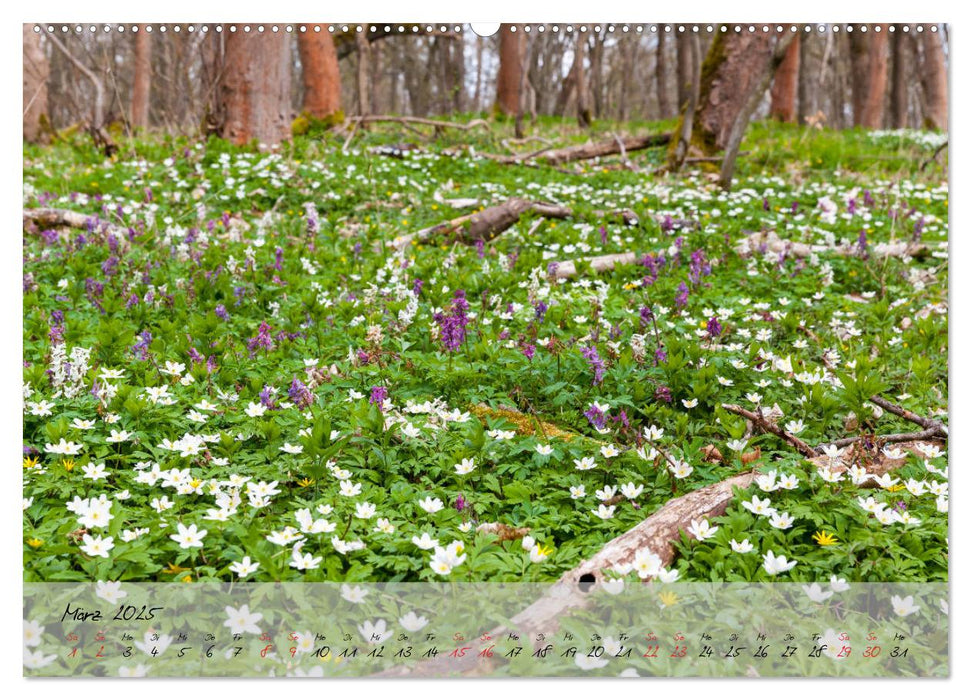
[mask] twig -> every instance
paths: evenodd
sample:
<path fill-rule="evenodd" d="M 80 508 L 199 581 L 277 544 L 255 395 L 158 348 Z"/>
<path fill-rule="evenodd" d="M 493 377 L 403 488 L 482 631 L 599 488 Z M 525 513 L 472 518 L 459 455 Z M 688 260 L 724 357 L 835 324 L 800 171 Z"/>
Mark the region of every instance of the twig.
<path fill-rule="evenodd" d="M 943 143 L 936 148 L 931 157 L 924 161 L 921 165 L 919 169 L 920 172 L 923 172 L 930 163 L 935 161 L 937 157 L 941 152 L 943 150 L 948 147 L 948 142 L 946 139 Z"/>
<path fill-rule="evenodd" d="M 732 413 L 745 417 L 764 431 L 775 435 L 791 445 L 805 456 L 811 458 L 817 455 L 816 450 L 794 435 L 784 430 L 768 420 L 759 413 L 753 412 L 736 405 L 730 404 L 722 404 L 722 408 Z"/>
<path fill-rule="evenodd" d="M 882 408 L 887 411 L 905 419 L 928 430 L 936 431 L 946 438 L 948 433 L 947 427 L 940 421 L 923 417 L 916 414 L 877 395 L 869 397 L 870 402 Z"/>

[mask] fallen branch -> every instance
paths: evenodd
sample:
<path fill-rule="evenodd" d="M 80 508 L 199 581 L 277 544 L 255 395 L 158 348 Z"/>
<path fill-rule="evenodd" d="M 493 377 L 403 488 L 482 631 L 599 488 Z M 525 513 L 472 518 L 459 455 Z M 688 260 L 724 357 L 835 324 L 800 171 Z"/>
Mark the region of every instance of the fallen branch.
<path fill-rule="evenodd" d="M 833 254 L 841 256 L 855 257 L 860 255 L 858 244 L 852 243 L 840 246 L 813 245 L 780 238 L 775 231 L 765 231 L 750 234 L 736 246 L 736 250 L 741 256 L 761 251 L 802 258 L 817 254 Z M 889 243 L 877 243 L 867 249 L 868 253 L 878 258 L 901 257 L 917 257 L 927 252 L 927 248 L 924 244 L 904 241 Z"/>
<path fill-rule="evenodd" d="M 485 157 L 504 164 L 516 164 L 535 159 L 549 165 L 560 165 L 580 160 L 586 160 L 620 154 L 626 159 L 628 153 L 654 147 L 664 146 L 670 142 L 672 134 L 664 133 L 645 136 L 621 138 L 617 137 L 607 140 L 556 149 L 545 148 L 534 153 L 509 156 L 503 155 L 481 154 Z"/>
<path fill-rule="evenodd" d="M 932 155 L 921 164 L 919 171 L 922 172 L 926 169 L 928 165 L 936 160 L 938 155 L 946 148 L 948 147 L 948 141 L 946 140 L 936 148 Z"/>
<path fill-rule="evenodd" d="M 815 457 L 818 453 L 812 447 L 791 433 L 781 428 L 761 414 L 743 408 L 732 404 L 722 404 L 722 408 L 729 412 L 746 418 L 765 432 L 772 433 L 791 445 L 807 458 Z"/>
<path fill-rule="evenodd" d="M 878 446 L 885 444 L 891 444 L 904 442 L 917 441 L 932 439 L 940 439 L 944 437 L 938 428 L 932 428 L 920 432 L 904 433 L 898 433 L 882 435 L 866 436 L 856 436 L 843 438 L 830 442 L 824 444 L 827 445 L 834 445 L 837 447 L 845 447 L 867 439 L 871 440 Z M 820 446 L 816 448 L 817 454 L 821 454 L 824 446 Z"/>
<path fill-rule="evenodd" d="M 533 201 L 520 198 L 511 198 L 500 204 L 492 206 L 475 213 L 458 217 L 404 236 L 394 239 L 391 244 L 399 250 L 415 242 L 424 242 L 435 238 L 453 235 L 458 242 L 469 245 L 479 241 L 487 241 L 491 240 L 519 221 L 522 215 L 528 212 L 535 213 L 548 218 L 561 219 L 574 218 L 574 212 L 571 208 L 561 205 Z M 618 218 L 626 225 L 635 225 L 639 221 L 638 217 L 633 211 L 625 209 L 610 211 L 594 210 L 593 215 L 598 218 Z"/>
<path fill-rule="evenodd" d="M 933 430 L 938 431 L 941 436 L 946 438 L 948 434 L 948 428 L 940 421 L 922 417 L 877 395 L 869 397 L 870 402 L 889 412 L 905 419 L 928 430 Z"/>

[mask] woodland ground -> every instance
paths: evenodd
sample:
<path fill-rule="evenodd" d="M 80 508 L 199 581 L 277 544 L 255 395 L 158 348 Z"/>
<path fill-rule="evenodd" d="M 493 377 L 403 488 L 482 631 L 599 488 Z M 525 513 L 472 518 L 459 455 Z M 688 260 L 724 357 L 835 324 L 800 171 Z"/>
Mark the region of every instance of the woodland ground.
<path fill-rule="evenodd" d="M 662 175 L 663 147 L 603 159 L 562 165 L 500 164 L 481 155 L 510 152 L 511 123 L 427 136 L 393 125 L 298 139 L 274 155 L 213 140 L 118 136 L 119 154 L 107 160 L 83 138 L 24 150 L 24 208 L 62 208 L 93 217 L 79 229 L 24 226 L 24 563 L 26 580 L 553 580 L 675 498 L 755 468 L 760 477 L 729 500 L 726 513 L 686 523 L 670 558 L 644 551 L 614 575 L 687 580 L 945 580 L 947 575 L 947 456 L 941 439 L 882 445 L 874 437 L 920 429 L 868 400 L 876 394 L 925 418 L 947 420 L 947 154 L 922 167 L 945 137 L 927 132 L 841 132 L 765 124 L 750 127 L 731 193 L 700 168 Z M 559 220 L 528 212 L 504 233 L 479 245 L 463 245 L 447 235 L 396 249 L 396 238 L 516 196 L 567 205 L 574 216 Z M 725 403 L 764 413 L 772 424 L 814 447 L 861 435 L 863 445 L 809 460 L 790 443 L 722 407 Z M 751 233 L 768 231 L 786 240 L 820 246 L 810 254 L 739 246 Z M 597 273 L 581 262 L 573 277 L 558 276 L 566 262 L 628 251 L 635 262 Z M 552 119 L 528 126 L 555 146 L 580 142 L 588 136 Z M 592 138 L 667 131 L 672 124 L 599 124 Z M 638 219 L 630 226 L 602 212 L 630 208 Z M 891 240 L 910 247 L 904 257 L 884 255 Z M 523 154 L 546 147 L 538 141 L 514 147 Z"/>

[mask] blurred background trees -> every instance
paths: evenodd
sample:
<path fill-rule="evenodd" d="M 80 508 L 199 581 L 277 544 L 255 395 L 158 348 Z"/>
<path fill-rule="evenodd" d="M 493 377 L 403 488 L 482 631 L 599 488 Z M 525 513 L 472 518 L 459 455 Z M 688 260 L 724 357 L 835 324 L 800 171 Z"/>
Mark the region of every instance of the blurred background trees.
<path fill-rule="evenodd" d="M 718 147 L 723 149 L 734 118 L 751 108 L 750 117 L 843 128 L 947 127 L 947 26 L 922 25 L 794 25 L 795 32 L 763 33 L 706 32 L 706 25 L 615 25 L 503 25 L 496 35 L 483 38 L 458 25 L 368 25 L 329 32 L 326 25 L 296 25 L 292 34 L 285 31 L 215 31 L 215 25 L 145 25 L 75 30 L 73 24 L 49 34 L 24 25 L 24 139 L 47 140 L 63 129 L 153 129 L 171 133 L 216 134 L 237 142 L 279 143 L 295 130 L 330 126 L 348 117 L 371 114 L 434 117 L 473 113 L 521 119 L 550 114 L 585 126 L 596 120 L 682 120 L 689 105 L 697 103 L 693 127 L 700 138 L 720 111 Z"/>

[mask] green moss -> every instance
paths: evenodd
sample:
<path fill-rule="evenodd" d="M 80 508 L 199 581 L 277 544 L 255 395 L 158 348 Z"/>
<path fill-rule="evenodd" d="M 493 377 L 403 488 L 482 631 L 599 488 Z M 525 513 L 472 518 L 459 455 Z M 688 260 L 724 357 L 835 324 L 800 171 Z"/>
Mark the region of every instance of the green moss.
<path fill-rule="evenodd" d="M 295 136 L 312 136 L 319 135 L 331 129 L 335 126 L 344 122 L 345 116 L 343 110 L 338 110 L 332 114 L 322 118 L 315 117 L 304 111 L 293 120 L 291 127 L 291 133 Z"/>

